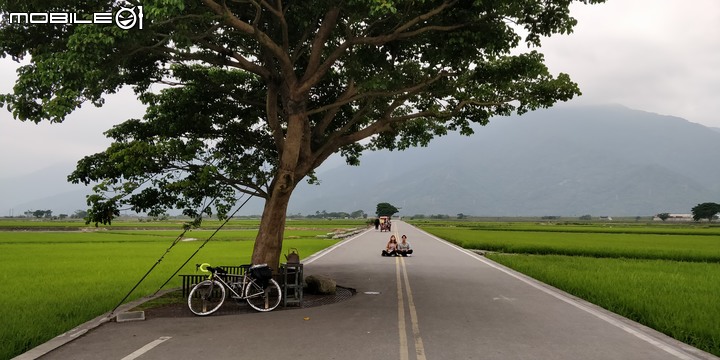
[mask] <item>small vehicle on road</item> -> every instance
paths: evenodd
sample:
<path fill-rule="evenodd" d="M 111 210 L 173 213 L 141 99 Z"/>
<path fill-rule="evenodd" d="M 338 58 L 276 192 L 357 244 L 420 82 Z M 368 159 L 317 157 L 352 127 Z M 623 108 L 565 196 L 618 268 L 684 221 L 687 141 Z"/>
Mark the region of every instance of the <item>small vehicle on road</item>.
<path fill-rule="evenodd" d="M 389 217 L 387 216 L 382 216 L 378 219 L 380 219 L 380 231 L 386 231 L 390 232 L 391 230 L 391 222 Z"/>

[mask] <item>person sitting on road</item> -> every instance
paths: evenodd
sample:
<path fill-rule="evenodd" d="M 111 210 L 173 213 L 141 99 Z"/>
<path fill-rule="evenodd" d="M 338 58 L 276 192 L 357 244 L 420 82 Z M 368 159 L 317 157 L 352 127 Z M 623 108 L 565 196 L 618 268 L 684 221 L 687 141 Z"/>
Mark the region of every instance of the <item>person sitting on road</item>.
<path fill-rule="evenodd" d="M 408 255 L 413 253 L 413 249 L 412 251 L 410 244 L 407 241 L 407 237 L 406 235 L 402 235 L 401 240 L 401 244 L 400 242 L 397 246 L 397 254 L 405 257 Z"/>
<path fill-rule="evenodd" d="M 382 256 L 398 256 L 397 253 L 397 241 L 395 235 L 391 235 L 389 242 L 387 243 L 386 247 L 387 248 L 382 251 Z"/>

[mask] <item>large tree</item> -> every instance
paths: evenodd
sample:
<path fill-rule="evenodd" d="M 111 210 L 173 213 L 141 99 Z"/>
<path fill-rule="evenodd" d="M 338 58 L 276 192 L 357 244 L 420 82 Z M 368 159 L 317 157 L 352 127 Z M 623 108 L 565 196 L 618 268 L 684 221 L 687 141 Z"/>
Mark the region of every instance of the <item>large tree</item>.
<path fill-rule="evenodd" d="M 378 217 L 381 216 L 392 216 L 396 213 L 399 212 L 399 209 L 389 203 L 385 202 L 381 203 L 378 203 L 376 207 L 376 214 Z"/>
<path fill-rule="evenodd" d="M 577 21 L 570 16 L 570 0 L 448 0 L 444 1 L 364 0 L 283 1 L 279 0 L 134 0 L 124 1 L 36 0 L 0 0 L 5 23 L 0 28 L 0 55 L 31 60 L 19 69 L 13 93 L 0 96 L 0 101 L 18 120 L 58 122 L 86 102 L 101 106 L 104 96 L 130 85 L 148 109 L 143 119 L 130 119 L 105 133 L 114 141 L 107 150 L 81 159 L 70 181 L 97 185 L 89 201 L 88 221 L 109 223 L 122 207 L 159 214 L 174 207 L 199 220 L 202 212 L 226 217 L 243 193 L 266 199 L 252 262 L 278 264 L 288 202 L 297 184 L 304 179 L 314 180 L 313 170 L 338 151 L 351 164 L 356 164 L 363 149 L 400 149 L 427 144 L 433 138 L 454 130 L 472 135 L 472 123 L 485 125 L 492 116 L 524 112 L 573 98 L 580 91 L 566 74 L 550 75 L 541 53 L 514 51 L 522 43 L 540 47 L 541 37 L 570 32 Z M 122 8 L 142 5 L 144 23 L 125 30 L 112 24 L 8 23 L 9 12 L 78 13 L 80 18 L 99 12 L 125 12 Z M 604 0 L 583 0 L 575 2 L 598 3 Z M 161 91 L 151 84 L 167 84 Z"/>
<path fill-rule="evenodd" d="M 699 221 L 702 219 L 708 219 L 710 222 L 720 214 L 720 204 L 709 202 L 705 202 L 707 203 L 702 203 L 697 205 L 691 209 L 692 214 L 695 221 Z"/>

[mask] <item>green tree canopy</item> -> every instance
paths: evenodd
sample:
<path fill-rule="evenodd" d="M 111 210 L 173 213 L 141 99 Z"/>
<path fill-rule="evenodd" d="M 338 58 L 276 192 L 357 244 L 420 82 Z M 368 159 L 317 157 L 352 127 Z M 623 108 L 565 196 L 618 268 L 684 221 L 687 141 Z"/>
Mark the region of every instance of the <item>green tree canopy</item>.
<path fill-rule="evenodd" d="M 699 204 L 692 208 L 693 219 L 696 221 L 700 221 L 702 219 L 708 219 L 708 221 L 712 221 L 720 212 L 720 204 L 709 202 Z"/>
<path fill-rule="evenodd" d="M 398 212 L 399 212 L 399 209 L 392 205 L 386 202 L 382 202 L 384 203 L 378 203 L 376 207 L 376 215 L 379 216 L 392 216 Z"/>
<path fill-rule="evenodd" d="M 571 2 L 598 3 L 604 0 L 473 0 L 417 1 L 393 0 L 240 1 L 127 0 L 123 1 L 40 0 L 0 0 L 4 24 L 0 28 L 0 56 L 30 59 L 30 63 L 21 67 L 12 93 L 0 95 L 0 101 L 18 120 L 62 122 L 66 116 L 87 102 L 101 107 L 105 95 L 117 92 L 123 86 L 131 86 L 148 109 L 143 119 L 129 119 L 105 133 L 114 142 L 104 151 L 81 159 L 69 180 L 86 184 L 96 183 L 95 194 L 89 198 L 88 221 L 107 223 L 124 208 L 157 215 L 174 208 L 199 220 L 202 214 L 226 215 L 245 194 L 265 198 L 265 206 L 252 258 L 253 263 L 278 264 L 288 203 L 294 188 L 303 179 L 315 180 L 313 171 L 333 153 L 339 153 L 351 164 L 357 164 L 363 149 L 402 149 L 423 144 L 450 131 L 472 134 L 471 123 L 486 124 L 492 116 L 520 113 L 570 99 L 581 92 L 566 74 L 550 74 L 539 51 L 513 52 L 522 42 L 539 47 L 543 36 L 571 32 L 576 22 L 568 10 Z M 11 12 L 113 13 L 142 4 L 144 24 L 125 30 L 113 24 L 7 23 Z"/>

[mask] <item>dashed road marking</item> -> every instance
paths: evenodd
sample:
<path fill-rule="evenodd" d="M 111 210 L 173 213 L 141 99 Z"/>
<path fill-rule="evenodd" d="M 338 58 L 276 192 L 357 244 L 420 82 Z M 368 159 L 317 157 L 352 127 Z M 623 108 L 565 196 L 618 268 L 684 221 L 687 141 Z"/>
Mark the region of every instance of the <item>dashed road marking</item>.
<path fill-rule="evenodd" d="M 149 343 L 141 348 L 130 354 L 120 360 L 133 360 L 141 356 L 154 348 L 164 342 L 170 339 L 172 337 L 166 336 L 165 337 L 161 337 Z"/>

